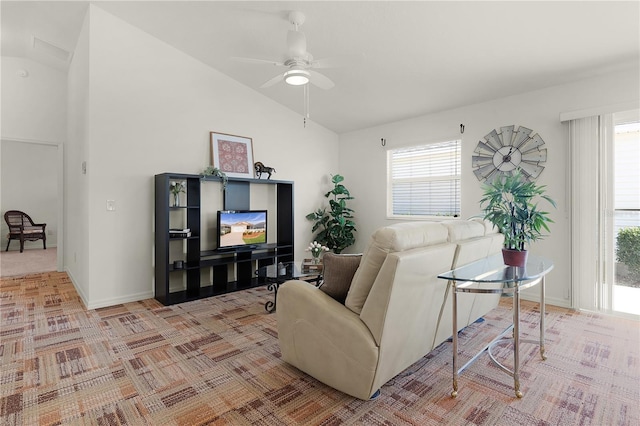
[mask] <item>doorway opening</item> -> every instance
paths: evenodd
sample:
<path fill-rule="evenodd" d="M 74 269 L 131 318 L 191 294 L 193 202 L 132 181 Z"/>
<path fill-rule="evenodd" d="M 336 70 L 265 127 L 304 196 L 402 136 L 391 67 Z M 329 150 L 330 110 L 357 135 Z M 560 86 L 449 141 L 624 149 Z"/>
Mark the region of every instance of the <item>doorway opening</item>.
<path fill-rule="evenodd" d="M 11 138 L 1 138 L 0 143 L 0 158 L 1 168 L 0 209 L 3 215 L 6 210 L 18 210 L 27 212 L 36 222 L 47 223 L 47 250 L 43 250 L 41 241 L 26 241 L 24 253 L 19 253 L 19 243 L 13 242 L 9 247 L 9 251 L 4 251 L 7 247 L 8 226 L 1 217 L 2 251 L 0 255 L 0 276 L 13 276 L 46 271 L 63 271 L 63 147 L 62 143 Z M 37 264 L 32 263 L 34 258 Z"/>
<path fill-rule="evenodd" d="M 640 315 L 640 158 L 640 121 L 637 113 L 614 113 L 613 159 L 613 203 L 614 207 L 612 222 L 614 243 L 612 249 L 614 253 L 607 254 L 611 262 L 615 262 L 614 272 L 612 278 L 612 307 L 613 312 Z"/>

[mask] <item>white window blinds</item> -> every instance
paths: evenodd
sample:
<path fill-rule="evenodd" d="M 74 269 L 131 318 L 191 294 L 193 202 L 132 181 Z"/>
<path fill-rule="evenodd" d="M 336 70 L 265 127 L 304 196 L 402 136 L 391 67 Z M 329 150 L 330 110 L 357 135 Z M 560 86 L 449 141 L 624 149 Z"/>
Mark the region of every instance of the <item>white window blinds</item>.
<path fill-rule="evenodd" d="M 388 207 L 389 216 L 460 216 L 460 196 L 461 140 L 455 140 L 392 150 L 388 151 L 388 184 L 390 199 Z"/>

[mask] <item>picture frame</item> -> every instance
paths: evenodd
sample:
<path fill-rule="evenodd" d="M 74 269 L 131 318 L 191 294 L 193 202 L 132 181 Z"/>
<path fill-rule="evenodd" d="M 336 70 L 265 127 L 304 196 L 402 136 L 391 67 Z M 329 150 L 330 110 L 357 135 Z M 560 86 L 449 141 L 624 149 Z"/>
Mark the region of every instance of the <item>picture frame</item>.
<path fill-rule="evenodd" d="M 213 167 L 217 168 L 223 172 L 229 177 L 254 178 L 254 167 L 252 138 L 216 132 L 210 132 L 211 156 L 211 163 Z"/>

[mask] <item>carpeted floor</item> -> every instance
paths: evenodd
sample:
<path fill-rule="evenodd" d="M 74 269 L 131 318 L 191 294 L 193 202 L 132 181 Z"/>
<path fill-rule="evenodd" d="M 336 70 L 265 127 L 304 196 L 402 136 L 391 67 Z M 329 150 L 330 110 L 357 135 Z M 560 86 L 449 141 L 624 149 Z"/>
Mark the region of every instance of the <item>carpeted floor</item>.
<path fill-rule="evenodd" d="M 151 300 L 86 311 L 65 273 L 51 273 L 0 280 L 0 425 L 90 424 L 95 425 L 330 425 L 351 424 L 374 425 L 640 425 L 640 326 L 638 322 L 547 307 L 547 361 L 540 361 L 536 345 L 524 344 L 521 350 L 523 399 L 514 398 L 512 379 L 492 365 L 485 355 L 461 375 L 459 397 L 451 399 L 451 343 L 445 343 L 385 385 L 376 401 L 360 401 L 329 388 L 281 361 L 277 337 L 276 316 L 264 312 L 264 302 L 273 296 L 263 287 L 169 307 Z M 462 354 L 466 359 L 508 323 L 511 313 L 507 302 L 459 334 Z M 538 314 L 534 303 L 523 303 L 523 338 L 538 338 Z M 497 351 L 499 356 L 510 356 L 506 347 Z"/>
<path fill-rule="evenodd" d="M 19 276 L 37 273 L 57 271 L 57 251 L 56 247 L 51 247 L 43 250 L 40 242 L 40 248 L 25 249 L 21 254 L 18 250 L 12 250 L 8 251 L 0 250 L 0 277 L 6 277 Z M 19 243 L 11 242 L 14 246 Z"/>

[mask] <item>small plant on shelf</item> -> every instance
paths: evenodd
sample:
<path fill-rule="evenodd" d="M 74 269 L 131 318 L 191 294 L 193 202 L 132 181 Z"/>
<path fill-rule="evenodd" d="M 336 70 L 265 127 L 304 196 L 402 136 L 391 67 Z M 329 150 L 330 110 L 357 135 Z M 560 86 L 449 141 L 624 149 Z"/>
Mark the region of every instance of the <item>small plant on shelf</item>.
<path fill-rule="evenodd" d="M 207 166 L 201 173 L 202 176 L 215 176 L 221 178 L 222 180 L 223 189 L 226 188 L 227 182 L 228 182 L 228 178 L 225 172 L 222 171 L 218 168 L 211 166 Z"/>

